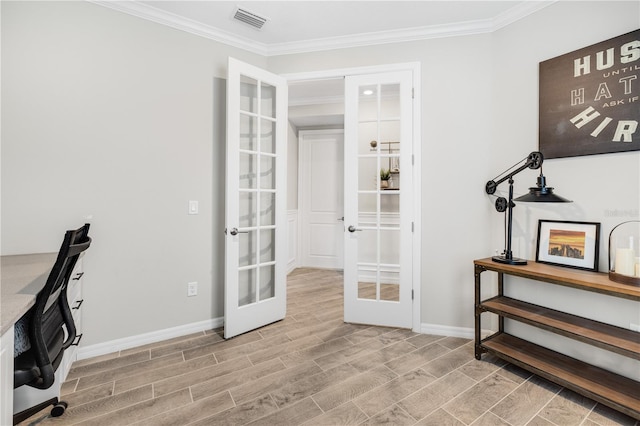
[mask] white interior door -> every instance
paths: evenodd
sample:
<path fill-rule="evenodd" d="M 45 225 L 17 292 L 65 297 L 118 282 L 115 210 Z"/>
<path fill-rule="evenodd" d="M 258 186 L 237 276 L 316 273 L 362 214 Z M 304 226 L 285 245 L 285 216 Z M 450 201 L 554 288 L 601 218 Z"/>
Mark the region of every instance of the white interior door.
<path fill-rule="evenodd" d="M 299 174 L 300 178 L 299 193 L 300 219 L 300 266 L 320 268 L 343 269 L 343 218 L 344 214 L 343 201 L 344 135 L 342 130 L 312 130 L 299 132 Z"/>
<path fill-rule="evenodd" d="M 225 262 L 225 317 L 224 332 L 226 339 L 284 318 L 286 313 L 286 278 L 287 244 L 286 189 L 287 85 L 283 78 L 251 65 L 229 58 L 227 93 L 226 197 Z"/>
<path fill-rule="evenodd" d="M 408 328 L 412 328 L 412 279 L 413 239 L 412 228 L 413 205 L 412 74 L 409 70 L 389 73 L 349 76 L 345 80 L 345 141 L 344 172 L 345 188 L 344 271 L 345 289 L 344 294 L 345 322 L 360 323 Z M 381 180 L 381 171 L 390 171 L 391 181 Z"/>

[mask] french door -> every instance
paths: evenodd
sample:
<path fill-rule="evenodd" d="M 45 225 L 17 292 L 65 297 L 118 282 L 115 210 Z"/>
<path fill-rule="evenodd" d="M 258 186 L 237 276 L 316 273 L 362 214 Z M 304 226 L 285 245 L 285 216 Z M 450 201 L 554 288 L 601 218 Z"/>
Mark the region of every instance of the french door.
<path fill-rule="evenodd" d="M 287 85 L 283 78 L 251 65 L 229 58 L 227 89 L 227 120 L 225 222 L 225 313 L 224 336 L 229 338 L 284 318 L 286 313 L 286 300 L 287 224 L 286 219 Z"/>
<path fill-rule="evenodd" d="M 412 328 L 413 244 L 412 236 L 413 196 L 412 71 L 396 71 L 387 73 L 347 76 L 345 80 L 345 106 L 344 207 L 345 211 L 344 242 L 344 290 L 345 322 Z"/>

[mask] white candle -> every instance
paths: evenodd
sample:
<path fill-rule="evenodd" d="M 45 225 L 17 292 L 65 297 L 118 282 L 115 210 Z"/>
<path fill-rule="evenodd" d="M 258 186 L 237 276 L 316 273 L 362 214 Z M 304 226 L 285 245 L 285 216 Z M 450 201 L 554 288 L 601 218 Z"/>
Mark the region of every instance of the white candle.
<path fill-rule="evenodd" d="M 635 260 L 635 275 L 636 277 L 640 277 L 640 257 L 636 257 Z"/>
<path fill-rule="evenodd" d="M 635 258 L 633 249 L 618 248 L 616 250 L 615 263 L 615 267 L 614 269 L 616 273 L 629 276 L 633 276 L 635 272 L 634 267 L 635 262 Z"/>

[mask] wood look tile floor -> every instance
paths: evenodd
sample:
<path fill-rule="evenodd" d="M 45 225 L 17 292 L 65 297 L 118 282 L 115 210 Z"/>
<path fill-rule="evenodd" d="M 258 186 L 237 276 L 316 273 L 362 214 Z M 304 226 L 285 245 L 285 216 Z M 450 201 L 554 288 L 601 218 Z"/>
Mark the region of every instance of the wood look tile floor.
<path fill-rule="evenodd" d="M 284 320 L 226 341 L 221 337 L 221 330 L 213 330 L 76 362 L 63 386 L 63 398 L 70 406 L 62 417 L 50 418 L 47 409 L 21 424 L 35 425 L 310 425 L 513 425 L 549 426 L 639 425 L 635 420 L 486 354 L 482 361 L 475 360 L 472 341 L 458 338 L 419 334 L 407 330 L 347 324 L 343 323 L 342 275 L 335 271 L 297 269 L 288 276 L 288 312 Z"/>

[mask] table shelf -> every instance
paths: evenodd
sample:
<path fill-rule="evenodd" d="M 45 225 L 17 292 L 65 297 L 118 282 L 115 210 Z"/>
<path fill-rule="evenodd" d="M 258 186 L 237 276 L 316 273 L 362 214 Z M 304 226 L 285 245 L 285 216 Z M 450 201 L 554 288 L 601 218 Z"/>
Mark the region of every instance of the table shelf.
<path fill-rule="evenodd" d="M 490 337 L 482 342 L 482 346 L 490 353 L 529 371 L 637 419 L 640 418 L 640 383 L 628 378 L 616 374 L 505 333 L 501 333 Z"/>
<path fill-rule="evenodd" d="M 636 332 L 589 319 L 577 316 L 503 296 L 499 296 L 483 301 L 480 306 L 483 310 L 531 325 L 605 349 L 618 353 L 625 356 L 640 360 L 640 334 Z"/>

